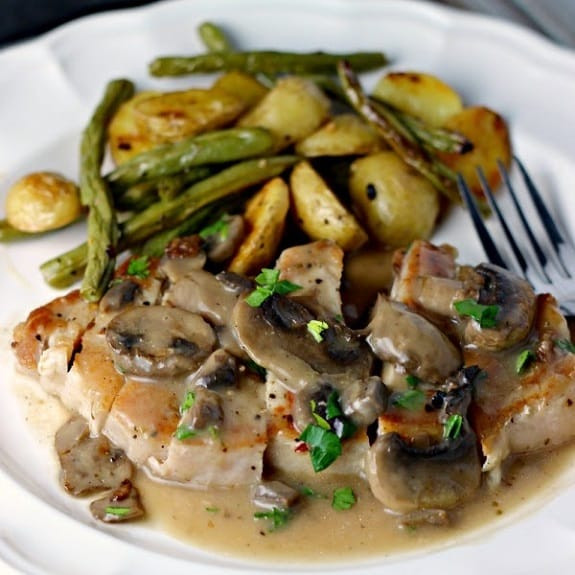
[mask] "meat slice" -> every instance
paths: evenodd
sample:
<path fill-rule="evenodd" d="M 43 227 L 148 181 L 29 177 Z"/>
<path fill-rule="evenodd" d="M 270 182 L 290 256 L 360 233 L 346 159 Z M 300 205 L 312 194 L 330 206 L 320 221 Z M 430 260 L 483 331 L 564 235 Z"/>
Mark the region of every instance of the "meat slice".
<path fill-rule="evenodd" d="M 484 471 L 495 470 L 508 455 L 535 451 L 559 446 L 575 437 L 575 355 L 569 351 L 569 331 L 566 321 L 559 312 L 556 301 L 549 295 L 538 295 L 534 330 L 528 339 L 512 348 L 496 353 L 488 353 L 472 346 L 465 351 L 465 363 L 477 365 L 485 372 L 476 385 L 475 399 L 470 408 L 472 423 L 479 437 L 485 458 Z M 521 353 L 526 360 L 522 367 L 517 363 Z"/>
<path fill-rule="evenodd" d="M 276 263 L 276 268 L 280 270 L 281 279 L 287 280 L 302 287 L 290 296 L 295 300 L 307 307 L 318 316 L 329 318 L 341 317 L 342 311 L 342 305 L 340 291 L 343 269 L 343 252 L 339 246 L 333 242 L 324 240 L 284 249 Z"/>
<path fill-rule="evenodd" d="M 25 369 L 39 374 L 41 384 L 48 393 L 60 395 L 74 353 L 79 348 L 83 334 L 94 320 L 98 310 L 97 304 L 86 302 L 77 290 L 69 293 L 33 310 L 25 321 L 16 326 L 13 333 L 12 347 L 20 365 Z"/>
<path fill-rule="evenodd" d="M 227 387 L 217 392 L 198 387 L 195 395 L 188 395 L 189 405 L 176 423 L 176 429 L 166 446 L 166 457 L 153 456 L 146 462 L 151 472 L 161 478 L 184 483 L 195 488 L 217 487 L 222 488 L 253 484 L 261 479 L 264 451 L 267 444 L 267 418 L 265 412 L 264 386 L 257 380 L 244 372 L 233 387 Z M 216 394 L 219 398 L 216 417 L 208 417 L 199 422 L 197 416 L 188 416 L 194 409 L 193 403 L 206 394 Z M 188 392 L 194 394 L 194 388 L 188 388 Z"/>

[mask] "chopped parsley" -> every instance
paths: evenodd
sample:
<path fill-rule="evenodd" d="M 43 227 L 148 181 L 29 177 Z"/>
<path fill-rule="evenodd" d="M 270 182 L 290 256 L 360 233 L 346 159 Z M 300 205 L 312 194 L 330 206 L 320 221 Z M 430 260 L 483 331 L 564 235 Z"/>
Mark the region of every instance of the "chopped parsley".
<path fill-rule="evenodd" d="M 123 506 L 107 506 L 105 509 L 105 513 L 109 515 L 113 515 L 118 517 L 122 517 L 126 516 L 132 512 L 132 508 Z"/>
<path fill-rule="evenodd" d="M 527 368 L 535 361 L 536 357 L 535 353 L 533 351 L 526 349 L 521 352 L 518 356 L 516 360 L 515 370 L 517 374 L 524 373 Z"/>
<path fill-rule="evenodd" d="M 321 343 L 323 340 L 323 332 L 329 328 L 329 326 L 327 322 L 321 320 L 317 320 L 313 319 L 315 320 L 310 320 L 307 324 L 307 331 L 312 335 L 316 342 Z"/>
<path fill-rule="evenodd" d="M 182 414 L 189 410 L 194 404 L 195 402 L 196 397 L 194 392 L 192 391 L 188 391 L 185 396 L 183 401 L 179 408 L 180 415 L 181 414 Z"/>
<path fill-rule="evenodd" d="M 145 255 L 131 259 L 128 265 L 127 270 L 127 274 L 131 276 L 135 277 L 139 279 L 144 279 L 148 277 L 150 273 L 149 264 L 149 260 L 148 256 Z"/>
<path fill-rule="evenodd" d="M 283 526 L 288 522 L 292 515 L 290 510 L 285 508 L 280 508 L 274 507 L 271 511 L 266 511 L 254 512 L 254 519 L 267 519 L 271 521 L 270 531 L 273 531 Z"/>
<path fill-rule="evenodd" d="M 478 322 L 481 328 L 492 328 L 496 326 L 497 322 L 497 316 L 500 309 L 498 305 L 483 305 L 472 299 L 466 299 L 454 302 L 454 308 L 460 316 L 467 316 L 472 318 Z"/>
<path fill-rule="evenodd" d="M 267 374 L 267 370 L 263 367 L 261 366 L 251 359 L 247 359 L 245 363 L 246 367 L 251 371 L 262 378 L 263 379 L 265 379 Z"/>
<path fill-rule="evenodd" d="M 414 375 L 407 375 L 405 379 L 406 379 L 407 384 L 410 389 L 414 389 L 418 387 L 421 382 L 420 378 Z"/>
<path fill-rule="evenodd" d="M 301 289 L 301 286 L 295 284 L 287 280 L 279 280 L 280 271 L 275 269 L 263 268 L 261 272 L 255 278 L 258 287 L 249 294 L 245 301 L 252 307 L 258 307 L 273 294 L 285 295 L 294 291 Z"/>
<path fill-rule="evenodd" d="M 351 487 L 342 487 L 334 490 L 332 500 L 332 508 L 336 510 L 345 510 L 349 509 L 354 506 L 356 502 L 356 498 L 354 493 Z"/>
<path fill-rule="evenodd" d="M 221 510 L 218 507 L 214 506 L 206 506 L 205 509 L 206 512 L 213 513 L 217 513 Z"/>
<path fill-rule="evenodd" d="M 318 414 L 316 410 L 317 406 L 315 401 L 311 399 L 310 404 L 312 413 L 317 425 L 322 428 L 327 430 L 331 430 L 331 426 L 327 420 L 319 414 Z"/>
<path fill-rule="evenodd" d="M 205 240 L 213 236 L 218 235 L 223 241 L 227 238 L 229 231 L 229 220 L 227 214 L 223 214 L 218 220 L 211 224 L 203 228 L 199 233 L 200 237 Z"/>
<path fill-rule="evenodd" d="M 327 497 L 326 496 L 318 492 L 312 488 L 304 485 L 300 487 L 299 491 L 301 495 L 312 498 L 319 499 L 324 499 Z"/>
<path fill-rule="evenodd" d="M 179 440 L 183 440 L 188 439 L 197 435 L 197 432 L 186 425 L 180 425 L 174 433 L 175 438 Z"/>
<path fill-rule="evenodd" d="M 456 439 L 460 436 L 462 428 L 463 422 L 463 416 L 459 414 L 450 414 L 444 423 L 443 434 L 443 439 Z"/>
<path fill-rule="evenodd" d="M 395 406 L 412 411 L 417 409 L 422 408 L 425 402 L 425 395 L 422 390 L 416 389 L 411 389 L 409 390 L 394 396 L 391 403 Z"/>
<path fill-rule="evenodd" d="M 312 466 L 315 472 L 319 472 L 330 466 L 342 453 L 342 446 L 340 438 L 332 431 L 314 424 L 309 424 L 301 434 L 300 439 L 305 442 L 309 449 Z"/>
<path fill-rule="evenodd" d="M 575 344 L 574 344 L 568 339 L 559 339 L 554 341 L 555 346 L 564 351 L 571 353 L 575 353 Z"/>

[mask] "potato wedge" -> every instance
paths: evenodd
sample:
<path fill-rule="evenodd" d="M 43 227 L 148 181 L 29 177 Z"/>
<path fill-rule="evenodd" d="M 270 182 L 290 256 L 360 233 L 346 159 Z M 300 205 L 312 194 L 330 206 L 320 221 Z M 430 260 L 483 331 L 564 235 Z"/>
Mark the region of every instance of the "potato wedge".
<path fill-rule="evenodd" d="M 158 145 L 152 141 L 147 133 L 143 133 L 138 124 L 135 117 L 135 107 L 140 101 L 154 96 L 158 96 L 159 92 L 153 92 L 147 91 L 136 94 L 133 98 L 122 104 L 110 122 L 108 129 L 108 143 L 111 156 L 116 165 L 120 165 L 138 153 L 145 151 Z"/>
<path fill-rule="evenodd" d="M 257 126 L 267 128 L 274 136 L 277 142 L 276 149 L 278 151 L 306 137 L 315 131 L 328 119 L 330 106 L 329 100 L 313 82 L 301 77 L 291 76 L 280 79 L 273 88 L 251 111 L 241 118 L 238 124 L 243 127 L 253 127 Z"/>
<path fill-rule="evenodd" d="M 359 247 L 367 241 L 368 236 L 354 216 L 340 201 L 321 177 L 308 162 L 304 161 L 297 164 L 292 172 L 290 182 L 292 204 L 297 224 L 312 240 L 328 239 L 334 241 L 345 251 L 350 251 Z"/>
<path fill-rule="evenodd" d="M 508 169 L 512 160 L 512 149 L 509 131 L 505 120 L 497 113 L 485 107 L 469 107 L 454 115 L 446 122 L 445 127 L 460 132 L 474 144 L 474 149 L 470 152 L 463 155 L 439 153 L 440 159 L 447 165 L 456 172 L 461 173 L 468 183 L 472 192 L 482 199 L 483 195 L 476 171 L 477 167 L 481 167 L 489 184 L 492 189 L 497 189 L 502 182 L 496 161 L 500 160 Z"/>
<path fill-rule="evenodd" d="M 246 104 L 240 99 L 227 91 L 215 89 L 192 89 L 184 91 L 171 92 L 140 99 L 134 105 L 134 116 L 139 129 L 148 134 L 151 140 L 160 143 L 173 142 L 203 132 L 220 128 L 230 124 L 246 109 Z"/>
<path fill-rule="evenodd" d="M 350 184 L 350 194 L 359 218 L 372 238 L 386 247 L 401 247 L 407 245 L 416 239 L 429 237 L 434 228 L 440 206 L 438 193 L 431 183 L 408 166 L 393 151 L 384 151 L 355 160 L 351 167 Z"/>
<path fill-rule="evenodd" d="M 462 102 L 458 93 L 452 88 L 434 75 L 415 72 L 391 72 L 379 79 L 373 91 L 373 95 L 401 110 L 418 117 L 425 122 L 433 126 L 441 126 L 452 116 L 462 110 Z"/>
<path fill-rule="evenodd" d="M 276 259 L 278 246 L 282 238 L 289 206 L 289 192 L 287 184 L 281 178 L 276 177 L 265 184 L 262 189 L 251 198 L 245 210 L 244 217 L 248 232 L 231 262 L 228 269 L 233 272 L 244 275 L 255 275 L 264 267 L 268 266 Z"/>
<path fill-rule="evenodd" d="M 214 82 L 213 89 L 226 91 L 243 102 L 247 111 L 260 102 L 269 91 L 267 87 L 260 83 L 254 76 L 237 70 L 233 70 L 222 75 Z"/>
<path fill-rule="evenodd" d="M 296 153 L 306 157 L 364 155 L 378 151 L 386 147 L 375 129 L 358 116 L 354 114 L 342 114 L 335 117 L 309 136 L 299 142 L 296 147 Z"/>

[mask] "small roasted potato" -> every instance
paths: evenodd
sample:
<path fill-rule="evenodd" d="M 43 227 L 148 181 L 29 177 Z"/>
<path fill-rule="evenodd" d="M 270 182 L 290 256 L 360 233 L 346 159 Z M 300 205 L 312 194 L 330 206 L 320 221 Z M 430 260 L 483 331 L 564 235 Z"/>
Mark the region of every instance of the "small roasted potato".
<path fill-rule="evenodd" d="M 242 127 L 262 127 L 268 129 L 273 135 L 276 141 L 276 151 L 280 150 L 307 137 L 316 130 L 329 118 L 330 102 L 323 92 L 310 80 L 295 76 L 290 76 L 281 79 L 254 108 L 239 120 L 238 124 Z"/>
<path fill-rule="evenodd" d="M 501 161 L 505 167 L 509 168 L 512 160 L 512 147 L 509 131 L 505 120 L 497 113 L 485 107 L 469 107 L 454 115 L 446 122 L 445 127 L 461 133 L 473 143 L 473 150 L 463 155 L 442 153 L 438 154 L 440 159 L 455 172 L 461 173 L 468 183 L 472 192 L 481 199 L 483 194 L 477 174 L 477 167 L 481 167 L 488 183 L 492 189 L 496 189 L 502 183 L 497 161 Z"/>
<path fill-rule="evenodd" d="M 367 235 L 352 213 L 344 206 L 322 178 L 307 161 L 302 161 L 296 165 L 292 172 L 290 181 L 292 205 L 297 225 L 313 240 L 327 239 L 335 242 L 345 251 L 351 251 L 363 245 L 368 239 Z"/>
<path fill-rule="evenodd" d="M 462 110 L 462 102 L 458 93 L 451 87 L 434 75 L 416 72 L 391 72 L 380 78 L 373 91 L 373 95 L 397 108 L 402 111 L 418 117 L 425 122 L 433 126 L 441 126 L 452 116 Z"/>
<path fill-rule="evenodd" d="M 243 102 L 246 110 L 253 108 L 270 91 L 253 76 L 238 70 L 233 70 L 220 75 L 213 85 L 213 89 L 222 90 L 231 94 Z"/>
<path fill-rule="evenodd" d="M 342 114 L 335 117 L 309 136 L 299 142 L 296 147 L 296 153 L 306 157 L 364 155 L 378 151 L 385 147 L 384 143 L 377 133 L 375 129 L 358 116 L 354 114 Z"/>
<path fill-rule="evenodd" d="M 142 131 L 136 120 L 135 113 L 135 106 L 141 101 L 154 96 L 158 96 L 160 92 L 153 92 L 147 91 L 136 94 L 133 98 L 122 104 L 111 120 L 108 129 L 108 143 L 111 156 L 116 165 L 120 165 L 137 154 L 157 146 L 157 144 L 151 140 L 149 134 Z"/>
<path fill-rule="evenodd" d="M 265 184 L 249 201 L 244 214 L 244 219 L 248 232 L 231 262 L 228 269 L 233 272 L 244 275 L 255 275 L 264 267 L 269 266 L 277 256 L 277 250 L 282 237 L 289 208 L 289 189 L 283 179 L 276 177 Z"/>
<path fill-rule="evenodd" d="M 407 165 L 393 151 L 384 151 L 355 160 L 351 167 L 350 182 L 350 193 L 353 205 L 370 236 L 379 243 L 388 247 L 402 247 L 419 238 L 428 238 L 433 231 L 440 207 L 438 193 L 431 183 Z"/>
<path fill-rule="evenodd" d="M 170 92 L 138 100 L 134 105 L 134 115 L 136 122 L 141 130 L 148 134 L 151 140 L 158 143 L 174 142 L 209 130 L 214 130 L 230 124 L 247 108 L 244 102 L 239 98 L 227 91 L 215 89 L 192 89 L 184 91 Z"/>
<path fill-rule="evenodd" d="M 23 232 L 38 233 L 61 228 L 73 222 L 81 215 L 82 211 L 78 186 L 72 181 L 60 174 L 52 172 L 35 172 L 24 176 L 20 179 L 9 189 L 6 199 L 6 219 L 11 226 Z"/>

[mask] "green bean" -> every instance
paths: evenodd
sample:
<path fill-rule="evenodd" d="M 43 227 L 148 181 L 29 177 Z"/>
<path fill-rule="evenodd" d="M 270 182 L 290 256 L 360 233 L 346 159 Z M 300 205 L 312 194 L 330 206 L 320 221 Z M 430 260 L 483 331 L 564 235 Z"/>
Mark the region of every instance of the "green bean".
<path fill-rule="evenodd" d="M 100 173 L 105 151 L 108 124 L 119 105 L 133 95 L 134 87 L 131 81 L 120 79 L 108 83 L 102 100 L 97 107 L 82 135 L 81 147 L 80 192 L 82 203 L 89 207 L 88 222 L 88 247 L 87 264 L 81 288 L 82 296 L 89 301 L 98 301 L 105 290 L 114 271 L 119 232 L 111 194 Z"/>
<path fill-rule="evenodd" d="M 358 72 L 368 71 L 380 68 L 387 64 L 387 59 L 383 53 L 377 52 L 360 52 L 345 54 L 333 54 L 321 52 L 311 53 L 294 53 L 271 51 L 255 51 L 251 52 L 226 52 L 208 53 L 190 57 L 180 56 L 170 56 L 157 58 L 150 63 L 149 71 L 152 76 L 178 76 L 199 73 L 207 73 L 237 69 L 253 74 L 277 75 L 282 73 L 301 74 L 299 75 L 334 73 L 338 61 L 345 60 Z"/>
<path fill-rule="evenodd" d="M 34 233 L 24 232 L 15 228 L 6 220 L 2 219 L 0 222 L 0 243 L 6 243 L 18 240 L 37 237 L 42 234 Z"/>
<path fill-rule="evenodd" d="M 428 154 L 409 131 L 402 125 L 398 118 L 384 110 L 375 109 L 370 100 L 363 91 L 356 76 L 348 62 L 341 61 L 338 65 L 338 74 L 344 90 L 350 104 L 363 118 L 375 127 L 388 144 L 404 161 L 432 183 L 436 189 L 447 197 L 451 201 L 458 204 L 461 200 L 454 185 L 454 181 L 438 168 L 439 161 Z"/>
<path fill-rule="evenodd" d="M 178 195 L 184 188 L 198 181 L 205 179 L 214 173 L 214 169 L 206 166 L 198 166 L 185 171 L 181 173 L 170 176 L 164 176 L 136 183 L 120 193 L 114 199 L 116 207 L 121 210 L 140 211 L 146 208 L 159 199 L 163 200 L 172 199 Z"/>
<path fill-rule="evenodd" d="M 280 174 L 299 160 L 296 156 L 278 156 L 276 157 L 246 161 L 232 166 L 213 176 L 193 185 L 173 200 L 157 202 L 144 211 L 133 216 L 122 224 L 118 252 L 128 249 L 145 240 L 168 229 L 178 226 L 199 211 L 213 203 L 267 180 Z M 71 286 L 81 275 L 82 271 L 86 266 L 88 258 L 88 244 L 85 243 L 42 264 L 40 269 L 46 282 L 53 287 L 61 288 Z"/>
<path fill-rule="evenodd" d="M 299 160 L 296 156 L 276 156 L 276 157 L 248 160 L 234 165 L 208 178 L 193 185 L 172 200 L 160 202 L 135 215 L 124 223 L 123 228 L 124 235 L 130 238 L 130 242 L 137 242 L 168 227 L 177 225 L 203 206 L 262 182 L 280 174 Z"/>
<path fill-rule="evenodd" d="M 106 178 L 113 189 L 120 189 L 128 187 L 142 180 L 174 175 L 190 167 L 202 165 L 225 163 L 263 155 L 272 150 L 274 143 L 273 138 L 269 132 L 262 128 L 232 128 L 207 133 L 188 138 L 179 142 L 165 145 L 140 153 L 113 170 Z"/>
<path fill-rule="evenodd" d="M 198 28 L 198 32 L 202 41 L 209 52 L 224 52 L 233 51 L 233 48 L 227 37 L 221 28 L 211 22 L 203 22 Z"/>

